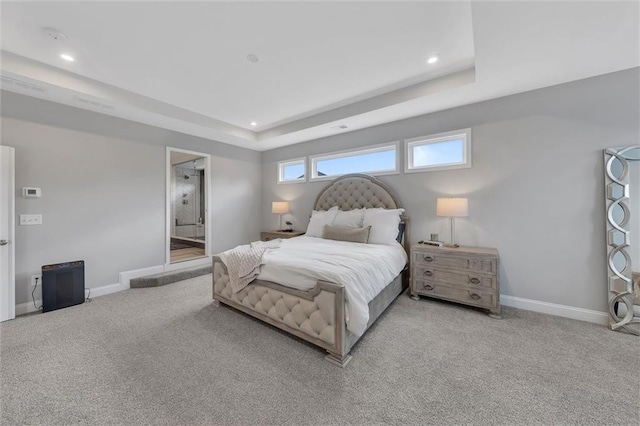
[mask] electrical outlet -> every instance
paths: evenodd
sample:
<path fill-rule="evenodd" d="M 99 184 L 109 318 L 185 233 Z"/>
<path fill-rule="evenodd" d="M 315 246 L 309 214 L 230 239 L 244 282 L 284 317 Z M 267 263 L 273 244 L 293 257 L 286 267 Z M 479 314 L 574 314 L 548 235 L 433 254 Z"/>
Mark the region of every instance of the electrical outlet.
<path fill-rule="evenodd" d="M 31 275 L 31 286 L 32 288 L 42 284 L 42 276 L 41 274 Z"/>

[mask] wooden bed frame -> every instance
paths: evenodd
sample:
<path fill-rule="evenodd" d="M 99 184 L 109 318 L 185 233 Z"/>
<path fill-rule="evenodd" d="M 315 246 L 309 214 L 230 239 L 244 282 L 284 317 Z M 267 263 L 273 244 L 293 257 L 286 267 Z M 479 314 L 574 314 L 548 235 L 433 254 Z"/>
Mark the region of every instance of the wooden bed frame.
<path fill-rule="evenodd" d="M 324 349 L 329 353 L 324 359 L 344 368 L 352 358 L 349 352 L 359 338 L 346 328 L 345 313 L 345 289 L 343 284 L 320 281 L 310 291 L 303 291 L 287 287 L 271 282 L 255 280 L 245 288 L 237 293 L 232 292 L 226 267 L 218 257 L 213 256 L 213 298 L 216 305 L 221 302 Z M 392 209 L 401 208 L 400 204 L 391 190 L 377 179 L 367 175 L 357 174 L 349 174 L 338 178 L 320 192 L 314 206 L 314 210 L 327 210 L 335 205 L 344 211 L 361 208 L 383 208 Z M 376 296 L 369 304 L 369 316 L 368 329 L 382 313 L 408 286 L 408 266 Z M 401 225 L 405 250 L 409 247 L 406 236 L 407 217 L 402 216 Z"/>

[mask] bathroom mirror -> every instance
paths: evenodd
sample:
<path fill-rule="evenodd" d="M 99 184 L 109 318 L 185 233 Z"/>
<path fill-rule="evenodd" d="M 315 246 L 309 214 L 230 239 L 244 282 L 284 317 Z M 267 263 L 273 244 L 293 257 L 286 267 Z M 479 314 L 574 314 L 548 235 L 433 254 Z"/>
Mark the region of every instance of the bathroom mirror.
<path fill-rule="evenodd" d="M 640 144 L 617 148 L 608 148 L 604 150 L 607 247 L 607 262 L 609 301 L 609 325 L 612 330 L 622 330 L 640 336 Z"/>

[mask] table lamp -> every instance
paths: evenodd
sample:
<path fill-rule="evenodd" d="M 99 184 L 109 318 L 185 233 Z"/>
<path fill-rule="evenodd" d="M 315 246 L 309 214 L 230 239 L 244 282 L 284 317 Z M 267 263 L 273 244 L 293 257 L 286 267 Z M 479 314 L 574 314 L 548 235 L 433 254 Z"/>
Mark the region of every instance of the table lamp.
<path fill-rule="evenodd" d="M 437 203 L 436 212 L 437 216 L 450 217 L 451 239 L 451 243 L 444 246 L 457 248 L 459 245 L 455 243 L 455 217 L 468 217 L 468 198 L 437 198 Z"/>
<path fill-rule="evenodd" d="M 277 230 L 283 230 L 282 223 L 282 215 L 285 214 L 289 213 L 289 203 L 287 202 L 272 202 L 272 213 L 277 214 L 279 214 L 279 229 Z"/>

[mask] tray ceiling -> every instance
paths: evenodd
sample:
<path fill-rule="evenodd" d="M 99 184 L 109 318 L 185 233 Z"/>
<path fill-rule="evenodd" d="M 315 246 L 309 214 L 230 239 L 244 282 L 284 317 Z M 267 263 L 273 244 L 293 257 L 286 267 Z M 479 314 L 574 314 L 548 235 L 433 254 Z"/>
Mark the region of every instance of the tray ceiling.
<path fill-rule="evenodd" d="M 83 2 L 2 2 L 2 88 L 161 127 L 258 150 L 264 150 L 406 118 L 461 105 L 638 66 L 639 57 L 638 3 L 375 2 L 371 3 L 333 2 Z M 45 28 L 55 28 L 64 34 L 55 40 Z M 61 59 L 62 52 L 75 57 L 73 63 Z M 434 54 L 440 58 L 434 65 L 425 61 Z"/>

